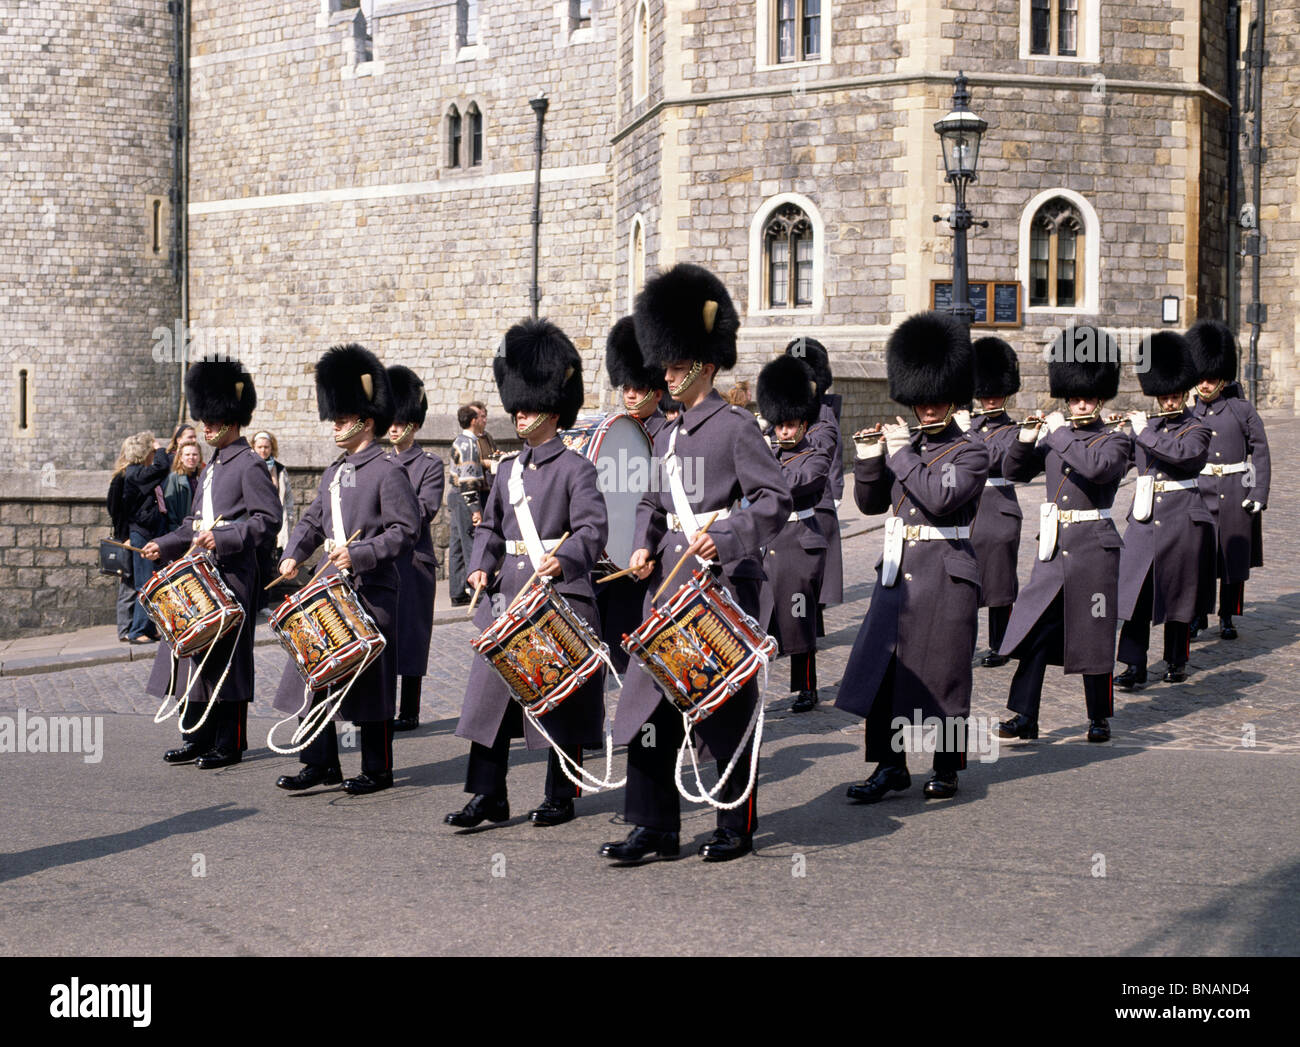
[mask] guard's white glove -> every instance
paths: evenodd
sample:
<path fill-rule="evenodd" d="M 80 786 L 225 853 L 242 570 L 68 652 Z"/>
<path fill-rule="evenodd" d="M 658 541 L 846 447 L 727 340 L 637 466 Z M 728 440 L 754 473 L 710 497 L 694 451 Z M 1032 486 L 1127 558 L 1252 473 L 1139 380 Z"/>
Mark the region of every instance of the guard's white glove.
<path fill-rule="evenodd" d="M 1045 422 L 1048 431 L 1053 433 L 1067 424 L 1067 422 L 1062 412 L 1058 411 L 1053 411 L 1046 417 Z"/>
<path fill-rule="evenodd" d="M 884 447 L 882 441 L 876 440 L 855 440 L 854 444 L 856 455 L 858 459 L 868 459 L 881 456 L 884 452 Z"/>
<path fill-rule="evenodd" d="M 968 432 L 971 427 L 971 414 L 969 410 L 963 409 L 954 413 L 953 419 L 963 432 Z"/>
<path fill-rule="evenodd" d="M 1018 436 L 1019 442 L 1028 443 L 1035 443 L 1039 438 L 1041 431 L 1041 426 L 1036 424 L 1022 424 Z"/>
<path fill-rule="evenodd" d="M 910 439 L 911 435 L 907 426 L 903 424 L 883 425 L 883 441 L 887 455 L 891 456 L 905 447 L 910 446 Z"/>
<path fill-rule="evenodd" d="M 1241 505 L 1251 514 L 1257 514 L 1262 511 L 1265 507 L 1261 502 L 1249 499 L 1245 499 Z"/>
<path fill-rule="evenodd" d="M 1143 411 L 1138 410 L 1130 413 L 1129 417 L 1134 436 L 1140 435 L 1148 424 L 1150 420 L 1147 414 Z"/>

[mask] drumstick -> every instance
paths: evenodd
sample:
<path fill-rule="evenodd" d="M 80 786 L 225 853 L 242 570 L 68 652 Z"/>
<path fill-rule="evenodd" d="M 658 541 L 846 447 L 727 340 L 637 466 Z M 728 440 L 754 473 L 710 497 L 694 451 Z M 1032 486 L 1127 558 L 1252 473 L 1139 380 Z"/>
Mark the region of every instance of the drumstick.
<path fill-rule="evenodd" d="M 220 514 L 206 530 L 210 531 L 216 528 L 218 524 L 222 521 L 223 517 Z M 192 551 L 197 545 L 197 534 L 189 549 Z"/>
<path fill-rule="evenodd" d="M 475 586 L 475 590 L 467 611 L 467 617 L 472 617 L 474 613 L 476 605 L 486 585 Z"/>
<path fill-rule="evenodd" d="M 652 599 L 652 604 L 656 603 L 672 579 L 690 554 L 689 547 L 668 575 Z M 696 539 L 705 534 L 718 517 L 720 510 L 713 514 L 700 531 L 695 535 Z"/>
<path fill-rule="evenodd" d="M 539 574 L 540 566 L 532 574 L 524 584 L 516 595 L 515 600 L 511 600 L 511 606 L 518 598 L 518 596 L 528 589 L 531 584 L 536 580 Z M 570 532 L 566 531 L 548 555 L 554 556 L 570 535 Z"/>
<path fill-rule="evenodd" d="M 116 540 L 109 538 L 103 539 L 109 543 L 133 552 L 142 554 L 143 550 L 133 546 L 126 542 Z"/>
<path fill-rule="evenodd" d="M 291 575 L 283 574 L 279 575 L 263 588 L 265 592 L 290 577 L 294 576 L 298 573 L 296 569 Z M 329 563 L 328 557 L 325 557 L 316 572 L 310 580 L 308 584 L 316 579 L 325 570 Z M 358 529 L 338 548 L 346 548 L 354 540 L 359 536 L 362 530 Z"/>
<path fill-rule="evenodd" d="M 618 571 L 596 581 L 595 585 L 600 585 L 638 572 L 641 568 L 633 568 L 629 567 Z M 653 566 L 655 561 L 651 560 L 646 563 L 646 567 Z"/>

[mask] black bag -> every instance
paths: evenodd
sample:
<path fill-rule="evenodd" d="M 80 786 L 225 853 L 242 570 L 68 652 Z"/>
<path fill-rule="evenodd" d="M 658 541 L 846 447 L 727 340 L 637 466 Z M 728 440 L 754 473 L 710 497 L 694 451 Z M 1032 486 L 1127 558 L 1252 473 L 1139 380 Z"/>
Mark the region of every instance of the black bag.
<path fill-rule="evenodd" d="M 101 539 L 99 545 L 99 569 L 101 574 L 118 576 L 124 581 L 131 583 L 134 577 L 134 571 L 131 551 L 109 539 Z"/>

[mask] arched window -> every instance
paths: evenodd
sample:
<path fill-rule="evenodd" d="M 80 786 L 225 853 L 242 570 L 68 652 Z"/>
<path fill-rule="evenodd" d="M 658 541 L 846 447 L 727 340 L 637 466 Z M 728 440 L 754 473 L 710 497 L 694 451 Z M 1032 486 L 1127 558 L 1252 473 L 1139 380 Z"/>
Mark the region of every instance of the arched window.
<path fill-rule="evenodd" d="M 644 285 L 645 277 L 645 244 L 644 221 L 640 214 L 633 216 L 629 244 L 628 264 L 629 268 L 628 303 L 629 312 L 632 309 L 636 295 Z"/>
<path fill-rule="evenodd" d="M 813 304 L 813 282 L 814 240 L 812 224 L 803 210 L 792 204 L 785 204 L 775 210 L 768 220 L 763 232 L 765 272 L 766 277 L 764 307 L 770 309 L 809 307 Z"/>
<path fill-rule="evenodd" d="M 1084 297 L 1080 283 L 1080 265 L 1086 245 L 1085 225 L 1079 209 L 1062 197 L 1053 197 L 1037 209 L 1030 224 L 1029 303 L 1030 307 L 1076 307 Z"/>
<path fill-rule="evenodd" d="M 483 117 L 476 103 L 471 103 L 466 112 L 468 123 L 468 166 L 478 166 L 482 164 L 483 146 Z"/>
<path fill-rule="evenodd" d="M 649 44 L 649 22 L 648 5 L 645 0 L 641 0 L 636 13 L 633 44 L 633 101 L 638 102 L 648 95 Z"/>
<path fill-rule="evenodd" d="M 447 160 L 447 166 L 455 168 L 460 166 L 462 130 L 462 118 L 456 106 L 452 104 L 447 115 L 447 141 L 448 145 Z"/>

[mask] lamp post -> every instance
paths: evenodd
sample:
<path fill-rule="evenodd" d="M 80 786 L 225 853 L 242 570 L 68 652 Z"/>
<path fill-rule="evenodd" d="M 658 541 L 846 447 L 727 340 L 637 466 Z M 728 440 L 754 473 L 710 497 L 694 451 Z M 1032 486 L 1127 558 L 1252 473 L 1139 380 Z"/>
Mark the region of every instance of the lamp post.
<path fill-rule="evenodd" d="M 541 218 L 541 179 L 544 143 L 543 130 L 545 116 L 548 108 L 548 101 L 544 92 L 528 102 L 536 115 L 535 146 L 534 196 L 531 220 L 532 226 L 532 281 L 530 295 L 532 318 L 537 320 L 539 313 L 540 298 L 539 273 L 539 245 Z"/>
<path fill-rule="evenodd" d="M 947 220 L 954 232 L 953 253 L 953 284 L 950 312 L 968 327 L 974 322 L 975 312 L 969 300 L 966 232 L 973 224 L 971 213 L 966 206 L 966 187 L 975 181 L 981 137 L 987 128 L 987 122 L 969 110 L 970 93 L 966 76 L 960 72 L 955 79 L 951 111 L 933 125 L 941 140 L 946 174 L 945 181 L 953 183 L 955 192 L 955 206 Z"/>

